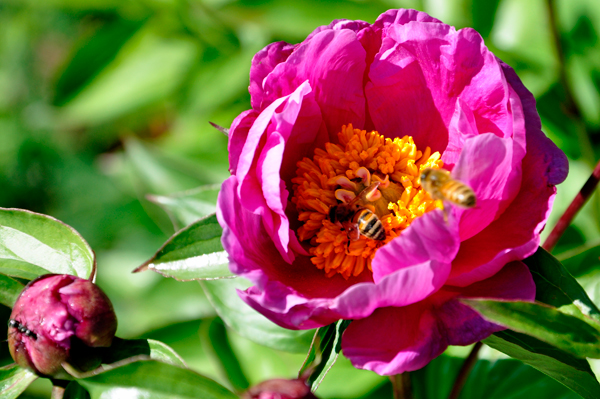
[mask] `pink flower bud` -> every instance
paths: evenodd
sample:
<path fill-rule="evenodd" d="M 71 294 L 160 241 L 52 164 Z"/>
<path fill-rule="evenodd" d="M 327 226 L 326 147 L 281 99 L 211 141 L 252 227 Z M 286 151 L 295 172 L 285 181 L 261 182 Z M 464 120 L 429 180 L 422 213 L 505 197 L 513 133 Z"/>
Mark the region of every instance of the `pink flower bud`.
<path fill-rule="evenodd" d="M 9 322 L 9 347 L 12 357 L 19 365 L 26 367 L 43 376 L 59 377 L 64 374 L 61 364 L 66 362 L 83 371 L 96 367 L 100 361 L 100 353 L 96 348 L 110 346 L 117 327 L 116 316 L 109 298 L 92 281 L 69 275 L 59 275 L 49 274 L 32 281 L 26 286 L 15 303 Z"/>
<path fill-rule="evenodd" d="M 299 379 L 290 380 L 282 379 L 274 379 L 272 380 L 265 381 L 251 388 L 244 394 L 243 399 L 318 399 L 310 390 L 310 387 L 303 381 Z"/>

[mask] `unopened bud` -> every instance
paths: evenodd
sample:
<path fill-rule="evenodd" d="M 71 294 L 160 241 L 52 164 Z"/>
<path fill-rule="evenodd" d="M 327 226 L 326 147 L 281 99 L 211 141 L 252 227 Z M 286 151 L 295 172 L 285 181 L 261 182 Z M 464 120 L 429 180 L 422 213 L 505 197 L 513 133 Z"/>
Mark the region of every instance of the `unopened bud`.
<path fill-rule="evenodd" d="M 292 380 L 280 379 L 274 379 L 265 381 L 251 388 L 244 394 L 243 399 L 317 399 L 317 398 L 303 380 L 297 379 Z"/>
<path fill-rule="evenodd" d="M 100 354 L 95 348 L 110 346 L 117 327 L 117 320 L 111 303 L 107 296 L 92 281 L 69 275 L 57 275 L 49 274 L 32 281 L 24 288 L 14 305 L 9 322 L 8 338 L 10 353 L 17 364 L 30 369 L 39 375 L 58 378 L 65 374 L 61 363 L 66 362 L 83 372 L 100 365 Z"/>

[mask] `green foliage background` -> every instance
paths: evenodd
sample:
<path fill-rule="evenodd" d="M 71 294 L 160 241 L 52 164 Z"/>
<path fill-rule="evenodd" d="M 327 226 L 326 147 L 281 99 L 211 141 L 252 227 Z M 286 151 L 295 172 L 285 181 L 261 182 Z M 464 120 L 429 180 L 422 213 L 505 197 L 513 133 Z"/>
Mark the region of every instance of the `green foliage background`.
<path fill-rule="evenodd" d="M 180 198 L 168 195 L 208 184 L 219 184 L 228 176 L 227 139 L 208 124 L 209 120 L 228 127 L 237 114 L 249 108 L 248 75 L 252 55 L 271 41 L 300 42 L 316 27 L 340 18 L 374 21 L 385 9 L 402 7 L 420 9 L 458 28 L 471 26 L 480 32 L 489 48 L 516 71 L 536 97 L 545 132 L 567 153 L 572 168 L 568 178 L 560 187 L 549 226 L 553 225 L 588 177 L 600 153 L 600 3 L 596 0 L 556 0 L 556 31 L 550 23 L 547 0 L 535 0 L 319 1 L 315 0 L 0 0 L 0 207 L 23 208 L 53 216 L 76 228 L 98 254 L 98 283 L 113 300 L 119 320 L 118 336 L 125 338 L 153 338 L 171 345 L 193 369 L 234 389 L 275 377 L 294 378 L 305 356 L 301 353 L 279 352 L 249 341 L 223 325 L 197 282 L 178 282 L 150 272 L 131 274 L 132 270 L 150 258 L 176 229 L 168 215 L 156 202 L 167 204 Z M 573 398 L 578 397 L 561 385 L 515 360 L 498 360 L 497 353 L 487 350 L 470 378 L 461 398 Z M 582 283 L 595 303 L 600 303 L 600 202 L 595 195 L 553 252 Z M 356 370 L 341 358 L 317 392 L 325 398 L 391 397 L 388 380 L 369 372 Z M 466 349 L 454 348 L 413 377 L 418 397 L 445 398 Z M 37 380 L 22 397 L 48 397 L 49 381 Z M 0 350 L 1 364 L 11 363 L 5 343 Z M 1 306 L 0 315 L 8 320 L 9 309 Z M 185 215 L 171 215 L 174 219 L 185 220 Z M 435 387 L 425 381 L 438 381 Z"/>

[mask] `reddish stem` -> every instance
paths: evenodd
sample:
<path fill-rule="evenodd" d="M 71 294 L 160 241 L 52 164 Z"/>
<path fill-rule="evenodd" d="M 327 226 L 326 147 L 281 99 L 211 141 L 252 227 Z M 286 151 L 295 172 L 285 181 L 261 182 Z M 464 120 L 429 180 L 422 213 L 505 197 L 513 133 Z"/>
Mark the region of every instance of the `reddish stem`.
<path fill-rule="evenodd" d="M 600 180 L 600 160 L 595 167 L 593 172 L 577 195 L 557 223 L 545 241 L 542 246 L 546 251 L 551 251 L 572 221 L 578 212 L 592 195 Z"/>
<path fill-rule="evenodd" d="M 393 391 L 393 395 L 394 399 L 413 399 L 412 385 L 409 371 L 401 374 L 393 375 L 389 377 L 392 383 Z"/>
<path fill-rule="evenodd" d="M 471 371 L 475 365 L 477 361 L 479 352 L 482 346 L 482 342 L 477 342 L 472 349 L 470 353 L 464 362 L 456 378 L 448 399 L 457 399 L 459 396 L 464 386 Z"/>

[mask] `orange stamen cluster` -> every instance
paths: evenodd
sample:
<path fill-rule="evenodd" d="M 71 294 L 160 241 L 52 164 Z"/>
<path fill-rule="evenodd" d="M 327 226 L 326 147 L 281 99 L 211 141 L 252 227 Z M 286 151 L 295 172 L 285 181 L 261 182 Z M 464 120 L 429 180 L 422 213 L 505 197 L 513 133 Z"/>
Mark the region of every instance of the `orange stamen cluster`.
<path fill-rule="evenodd" d="M 371 262 L 377 249 L 399 235 L 415 218 L 441 206 L 441 202 L 432 200 L 420 185 L 420 172 L 426 168 L 439 168 L 443 165 L 438 152 L 432 153 L 428 146 L 424 152 L 418 151 L 411 136 L 392 139 L 386 138 L 375 131 L 367 132 L 347 125 L 338 134 L 339 144 L 327 143 L 324 149 L 316 149 L 313 159 L 305 158 L 298 162 L 297 177 L 292 180 L 294 193 L 292 200 L 299 214 L 299 220 L 304 223 L 297 231 L 300 241 L 308 243 L 310 247 L 311 261 L 329 277 L 339 273 L 345 278 L 360 275 L 366 268 L 371 270 Z M 387 239 L 378 241 L 361 234 L 358 240 L 352 240 L 343 228 L 329 220 L 329 212 L 332 207 L 350 200 L 375 181 L 379 182 L 378 191 L 360 204 L 374 212 L 382 223 Z"/>

